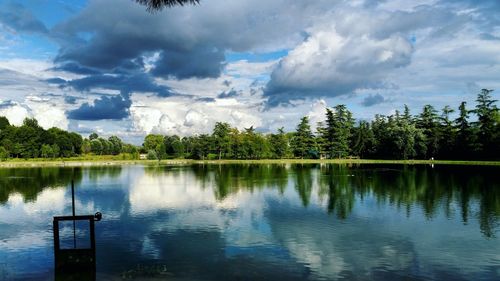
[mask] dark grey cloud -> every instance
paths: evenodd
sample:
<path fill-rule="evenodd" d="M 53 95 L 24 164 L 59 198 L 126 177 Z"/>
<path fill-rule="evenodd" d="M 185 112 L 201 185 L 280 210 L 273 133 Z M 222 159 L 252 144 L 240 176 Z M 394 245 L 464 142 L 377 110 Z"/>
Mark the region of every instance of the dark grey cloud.
<path fill-rule="evenodd" d="M 239 94 L 236 90 L 232 89 L 228 91 L 225 91 L 221 93 L 216 97 L 220 98 L 226 98 L 237 97 Z"/>
<path fill-rule="evenodd" d="M 102 96 L 98 99 L 95 100 L 93 105 L 86 103 L 82 104 L 79 108 L 68 112 L 67 115 L 69 119 L 82 120 L 100 120 L 104 119 L 119 120 L 129 117 L 129 110 L 131 103 L 129 96 L 125 95 L 117 95 L 112 97 L 106 96 Z"/>
<path fill-rule="evenodd" d="M 44 34 L 48 33 L 48 30 L 44 24 L 39 20 L 28 10 L 21 4 L 12 2 L 8 3 L 0 6 L 0 23 L 12 29 L 13 31 L 18 32 L 39 33 Z"/>
<path fill-rule="evenodd" d="M 64 99 L 67 104 L 76 104 L 78 99 L 80 98 L 73 96 L 68 96 L 70 95 L 66 96 L 65 97 Z"/>
<path fill-rule="evenodd" d="M 19 104 L 11 100 L 7 100 L 5 101 L 0 102 L 0 109 L 5 108 L 9 108 L 13 106 L 14 106 Z"/>
<path fill-rule="evenodd" d="M 88 75 L 99 74 L 100 72 L 94 69 L 80 65 L 80 64 L 73 62 L 67 62 L 65 63 L 59 64 L 59 65 L 53 68 L 52 69 L 52 70 L 59 71 L 64 71 L 71 72 L 77 74 Z"/>
<path fill-rule="evenodd" d="M 105 74 L 93 75 L 78 79 L 68 81 L 68 85 L 79 91 L 90 91 L 96 88 L 102 88 L 121 91 L 122 93 L 143 92 L 151 92 L 156 93 L 162 96 L 170 96 L 171 93 L 168 87 L 157 85 L 152 78 L 152 77 L 144 73 L 140 74 L 130 75 L 115 75 Z"/>
<path fill-rule="evenodd" d="M 223 61 L 225 59 L 223 51 L 219 49 L 207 48 L 199 48 L 195 50 L 191 50 L 187 52 L 179 51 L 164 50 L 161 54 L 161 56 L 152 72 L 154 76 L 159 76 L 167 78 L 171 76 L 180 79 L 185 79 L 194 77 L 199 78 L 215 78 L 219 76 L 224 65 Z"/>
<path fill-rule="evenodd" d="M 362 102 L 362 105 L 366 107 L 368 107 L 385 102 L 386 100 L 382 95 L 378 94 L 372 95 L 374 94 L 370 94 L 370 95 L 364 98 Z"/>
<path fill-rule="evenodd" d="M 68 82 L 67 80 L 57 77 L 53 78 L 51 78 L 44 80 L 44 81 L 50 84 L 64 85 L 65 84 Z"/>

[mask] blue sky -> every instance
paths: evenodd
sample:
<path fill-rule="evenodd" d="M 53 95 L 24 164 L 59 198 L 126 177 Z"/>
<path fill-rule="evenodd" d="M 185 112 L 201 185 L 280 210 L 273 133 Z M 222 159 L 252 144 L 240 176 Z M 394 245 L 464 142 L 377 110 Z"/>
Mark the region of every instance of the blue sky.
<path fill-rule="evenodd" d="M 309 115 L 313 124 L 323 119 L 325 108 L 345 103 L 358 119 L 371 119 L 375 113 L 390 114 L 408 104 L 415 115 L 427 103 L 440 109 L 446 105 L 456 108 L 462 100 L 472 107 L 477 93 L 481 88 L 498 89 L 500 84 L 500 2 L 494 0 L 474 1 L 419 0 L 415 1 L 392 0 L 366 1 L 329 0 L 307 1 L 225 1 L 221 0 L 201 1 L 200 5 L 171 8 L 155 14 L 148 13 L 144 7 L 129 0 L 94 0 L 64 1 L 34 0 L 22 1 L 0 0 L 0 115 L 6 115 L 12 123 L 19 124 L 24 117 L 36 117 L 44 128 L 55 126 L 87 135 L 94 131 L 104 136 L 115 134 L 138 145 L 147 133 L 189 135 L 209 132 L 216 121 L 225 121 L 239 128 L 253 126 L 264 132 L 274 131 L 281 126 L 292 131 L 301 116 Z"/>

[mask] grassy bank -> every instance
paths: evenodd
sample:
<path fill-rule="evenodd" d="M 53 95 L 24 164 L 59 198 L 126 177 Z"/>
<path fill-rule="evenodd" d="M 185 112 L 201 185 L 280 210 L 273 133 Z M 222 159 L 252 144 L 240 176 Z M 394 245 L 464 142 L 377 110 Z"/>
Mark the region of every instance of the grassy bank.
<path fill-rule="evenodd" d="M 402 164 L 417 165 L 427 164 L 466 165 L 479 165 L 500 166 L 500 161 L 472 161 L 438 160 L 387 160 L 365 159 L 276 159 L 254 160 L 209 160 L 173 159 L 157 161 L 158 160 L 125 160 L 115 156 L 109 156 L 97 157 L 81 157 L 54 159 L 47 160 L 42 158 L 32 159 L 11 159 L 0 162 L 0 168 L 19 167 L 39 167 L 70 166 L 95 166 L 118 165 L 168 165 L 211 164 L 311 164 L 315 163 L 334 164 Z"/>

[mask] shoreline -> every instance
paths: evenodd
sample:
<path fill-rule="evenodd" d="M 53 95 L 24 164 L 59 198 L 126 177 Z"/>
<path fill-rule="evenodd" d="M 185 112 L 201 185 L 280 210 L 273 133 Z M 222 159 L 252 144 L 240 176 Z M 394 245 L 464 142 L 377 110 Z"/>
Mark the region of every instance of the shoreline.
<path fill-rule="evenodd" d="M 203 160 L 181 159 L 170 159 L 158 161 L 156 160 L 117 160 L 107 159 L 89 160 L 75 159 L 67 158 L 69 159 L 51 160 L 11 160 L 0 162 L 0 168 L 34 167 L 80 167 L 103 166 L 132 165 L 144 165 L 148 166 L 163 165 L 195 165 L 203 164 L 212 165 L 235 164 L 395 164 L 418 165 L 463 165 L 486 166 L 500 166 L 500 161 L 476 161 L 454 160 L 387 160 L 365 159 L 273 159 L 251 160 Z"/>

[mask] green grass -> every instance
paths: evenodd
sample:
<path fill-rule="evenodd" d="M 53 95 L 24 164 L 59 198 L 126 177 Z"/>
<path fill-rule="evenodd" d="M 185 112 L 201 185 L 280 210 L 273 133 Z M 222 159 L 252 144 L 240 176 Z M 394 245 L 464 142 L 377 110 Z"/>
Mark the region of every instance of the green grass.
<path fill-rule="evenodd" d="M 411 165 L 428 164 L 465 165 L 481 165 L 500 166 L 500 161 L 472 161 L 438 160 L 388 160 L 366 159 L 274 159 L 252 160 L 204 160 L 178 159 L 171 159 L 158 161 L 156 160 L 137 160 L 123 159 L 123 156 L 118 155 L 116 156 L 87 156 L 67 158 L 49 159 L 40 158 L 32 159 L 11 159 L 0 162 L 0 168 L 4 167 L 33 167 L 56 166 L 91 166 L 114 165 L 132 165 L 136 164 L 147 165 L 165 165 L 188 164 L 311 164 L 315 163 L 348 164 L 407 164 Z"/>

